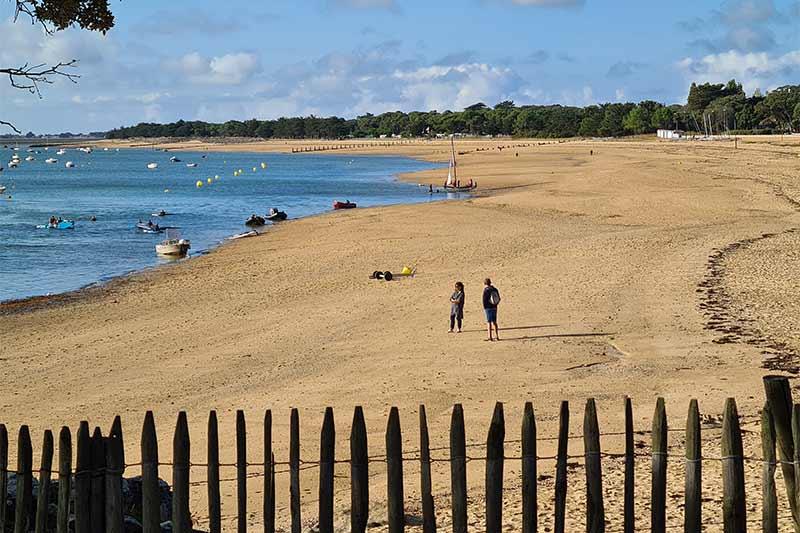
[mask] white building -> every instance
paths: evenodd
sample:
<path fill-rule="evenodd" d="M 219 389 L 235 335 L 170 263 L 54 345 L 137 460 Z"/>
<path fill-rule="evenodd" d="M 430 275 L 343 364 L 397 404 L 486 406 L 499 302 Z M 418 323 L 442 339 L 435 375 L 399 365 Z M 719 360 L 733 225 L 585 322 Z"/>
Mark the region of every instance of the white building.
<path fill-rule="evenodd" d="M 657 134 L 658 138 L 667 139 L 680 139 L 684 137 L 684 132 L 680 130 L 674 130 L 658 129 Z"/>

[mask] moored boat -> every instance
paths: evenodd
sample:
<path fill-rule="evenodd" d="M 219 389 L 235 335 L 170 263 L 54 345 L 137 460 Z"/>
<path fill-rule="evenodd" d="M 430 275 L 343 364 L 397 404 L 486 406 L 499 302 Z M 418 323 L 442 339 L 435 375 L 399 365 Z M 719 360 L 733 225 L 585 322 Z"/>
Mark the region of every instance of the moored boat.
<path fill-rule="evenodd" d="M 158 255 L 170 257 L 182 257 L 186 255 L 191 247 L 189 240 L 180 238 L 180 234 L 177 230 L 171 229 L 167 231 L 166 239 L 155 246 L 156 252 Z"/>
<path fill-rule="evenodd" d="M 153 170 L 151 169 L 156 169 L 158 168 L 158 164 L 154 162 L 152 162 L 147 164 L 147 168 Z"/>
<path fill-rule="evenodd" d="M 52 164 L 56 163 L 59 161 L 55 158 L 49 158 L 45 160 L 45 163 Z"/>
<path fill-rule="evenodd" d="M 186 167 L 190 168 L 194 168 L 198 166 L 197 163 L 188 163 L 187 162 Z"/>
<path fill-rule="evenodd" d="M 334 201 L 333 204 L 333 209 L 337 210 L 344 209 L 352 209 L 357 207 L 357 204 L 355 202 L 351 202 L 348 200 L 344 202 L 338 201 Z"/>
<path fill-rule="evenodd" d="M 68 168 L 73 168 L 75 167 L 75 163 L 71 161 L 67 161 L 65 164 L 65 167 Z"/>
<path fill-rule="evenodd" d="M 269 214 L 266 217 L 266 219 L 273 222 L 282 221 L 286 220 L 288 216 L 284 211 L 280 211 L 276 208 L 270 208 Z"/>

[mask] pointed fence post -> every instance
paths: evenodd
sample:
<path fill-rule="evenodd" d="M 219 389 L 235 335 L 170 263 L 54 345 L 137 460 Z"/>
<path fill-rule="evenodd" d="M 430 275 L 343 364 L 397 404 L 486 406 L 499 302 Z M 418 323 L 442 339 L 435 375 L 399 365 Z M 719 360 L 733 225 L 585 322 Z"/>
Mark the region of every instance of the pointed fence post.
<path fill-rule="evenodd" d="M 75 500 L 74 504 L 75 522 L 75 533 L 89 533 L 93 532 L 91 521 L 91 492 L 92 444 L 87 421 L 82 421 L 79 426 L 77 437 L 77 453 L 75 479 Z"/>
<path fill-rule="evenodd" d="M 72 465 L 72 448 L 71 433 L 68 427 L 65 426 L 60 429 L 58 446 L 59 462 L 59 474 L 57 524 L 57 533 L 69 533 L 68 527 L 70 512 Z"/>
<path fill-rule="evenodd" d="M 178 416 L 173 441 L 173 490 L 172 511 L 173 533 L 191 533 L 192 529 L 191 524 L 189 496 L 190 478 L 190 439 L 186 411 L 181 411 Z"/>
<path fill-rule="evenodd" d="M 105 530 L 105 471 L 106 465 L 105 456 L 105 445 L 103 436 L 99 427 L 96 427 L 91 439 L 91 465 L 92 469 L 91 478 L 91 502 L 90 513 L 93 530 L 98 531 Z"/>
<path fill-rule="evenodd" d="M 634 429 L 632 405 L 632 399 L 626 396 L 625 399 L 625 462 L 624 481 L 624 533 L 635 533 L 635 456 Z"/>
<path fill-rule="evenodd" d="M 244 410 L 237 410 L 236 417 L 236 458 L 237 480 L 237 529 L 239 533 L 245 533 L 247 530 L 247 463 L 246 440 L 246 424 Z"/>
<path fill-rule="evenodd" d="M 272 447 L 272 415 L 271 410 L 266 410 L 264 418 L 264 496 L 263 501 L 264 529 L 264 533 L 275 533 L 275 499 L 274 476 L 274 457 Z"/>
<path fill-rule="evenodd" d="M 434 504 L 432 493 L 431 464 L 430 445 L 427 418 L 425 406 L 421 404 L 419 408 L 420 426 L 420 479 L 421 501 L 423 520 L 423 533 L 436 533 L 436 520 Z"/>
<path fill-rule="evenodd" d="M 122 464 L 125 465 L 124 444 L 123 433 L 122 429 L 121 418 L 118 414 L 113 420 L 111 428 L 109 432 L 109 437 L 117 437 L 123 443 L 122 454 Z"/>
<path fill-rule="evenodd" d="M 595 400 L 591 398 L 586 403 L 583 429 L 584 435 L 585 465 L 587 494 L 586 503 L 586 533 L 605 533 L 605 514 L 603 498 L 600 435 Z"/>
<path fill-rule="evenodd" d="M 36 533 L 45 533 L 47 530 L 47 522 L 51 476 L 54 447 L 53 436 L 51 430 L 46 430 L 44 433 L 41 461 L 39 473 L 39 484 L 37 497 L 36 514 L 36 522 L 35 529 Z"/>
<path fill-rule="evenodd" d="M 289 452 L 290 486 L 291 533 L 301 533 L 300 481 L 299 471 L 300 461 L 300 444 L 299 421 L 299 414 L 297 408 L 292 408 L 290 418 L 290 448 Z"/>
<path fill-rule="evenodd" d="M 787 495 L 795 526 L 795 531 L 800 531 L 800 516 L 795 496 L 795 469 L 792 463 L 794 459 L 794 448 L 791 421 L 793 404 L 789 380 L 784 376 L 767 375 L 763 379 L 766 397 L 773 419 L 779 458 Z"/>
<path fill-rule="evenodd" d="M 124 471 L 124 448 L 120 432 L 105 439 L 106 466 L 105 475 L 105 520 L 107 533 L 124 533 L 122 478 Z"/>
<path fill-rule="evenodd" d="M 736 403 L 733 398 L 729 398 L 726 402 L 723 418 L 722 443 L 723 515 L 725 533 L 743 533 L 747 532 L 746 515 L 746 504 L 744 470 L 743 447 L 739 418 Z M 795 406 L 796 417 L 800 423 L 800 406 Z"/>
<path fill-rule="evenodd" d="M 210 533 L 221 533 L 221 512 L 220 489 L 219 443 L 217 414 L 215 410 L 211 410 L 209 414 L 208 424 L 207 459 L 207 493 L 209 513 L 209 527 Z"/>
<path fill-rule="evenodd" d="M 775 481 L 776 460 L 775 432 L 769 404 L 767 403 L 762 410 L 761 423 L 762 456 L 763 460 L 762 471 L 762 533 L 778 533 L 778 518 L 777 501 Z"/>
<path fill-rule="evenodd" d="M 658 398 L 655 410 L 652 426 L 652 471 L 651 494 L 651 533 L 665 533 L 666 527 L 666 494 L 668 429 L 664 398 Z"/>
<path fill-rule="evenodd" d="M 522 533 L 538 533 L 538 508 L 537 485 L 538 480 L 537 463 L 536 421 L 532 402 L 526 402 L 523 415 L 522 432 L 522 463 L 521 467 L 522 475 Z"/>
<path fill-rule="evenodd" d="M 456 404 L 453 408 L 451 419 L 450 434 L 451 489 L 452 521 L 453 533 L 467 533 L 467 483 L 466 460 L 466 444 L 463 409 L 462 404 Z"/>
<path fill-rule="evenodd" d="M 687 419 L 685 445 L 686 460 L 685 471 L 685 490 L 684 533 L 693 533 L 701 531 L 702 505 L 702 449 L 700 415 L 697 399 L 691 399 Z"/>
<path fill-rule="evenodd" d="M 392 407 L 389 416 L 386 433 L 387 482 L 388 528 L 390 533 L 403 533 L 405 525 L 404 502 L 403 473 L 402 440 L 399 412 L 396 407 Z"/>
<path fill-rule="evenodd" d="M 487 456 L 485 468 L 486 514 L 486 533 L 500 533 L 502 528 L 503 486 L 504 456 L 504 444 L 505 430 L 503 404 L 497 401 L 494 411 L 487 438 Z"/>
<path fill-rule="evenodd" d="M 32 505 L 32 447 L 29 429 L 27 425 L 20 426 L 18 437 L 17 458 L 18 462 L 16 482 L 17 482 L 17 487 L 15 517 L 14 528 L 14 533 L 28 533 L 30 528 Z"/>
<path fill-rule="evenodd" d="M 0 494 L 7 495 L 9 466 L 8 463 L 8 433 L 5 424 L 0 424 Z M 0 532 L 5 533 L 5 526 L 7 518 L 7 506 L 0 504 Z"/>
<path fill-rule="evenodd" d="M 159 482 L 159 461 L 157 435 L 152 411 L 147 411 L 144 419 L 141 440 L 142 480 L 142 519 L 143 533 L 161 533 L 161 504 Z M 79 458 L 80 456 L 80 433 L 79 435 Z"/>
<path fill-rule="evenodd" d="M 361 406 L 356 406 L 354 412 L 350 437 L 351 479 L 351 533 L 362 533 L 366 531 L 369 509 L 369 475 L 367 433 L 363 411 Z"/>
<path fill-rule="evenodd" d="M 559 420 L 558 447 L 556 465 L 555 496 L 555 511 L 554 529 L 555 533 L 565 533 L 565 527 L 566 502 L 567 486 L 567 463 L 569 432 L 569 405 L 567 401 L 562 401 L 560 409 Z"/>
<path fill-rule="evenodd" d="M 320 438 L 320 468 L 319 491 L 319 533 L 333 533 L 333 527 L 334 519 L 333 512 L 335 457 L 335 425 L 333 409 L 330 407 L 326 407 Z"/>

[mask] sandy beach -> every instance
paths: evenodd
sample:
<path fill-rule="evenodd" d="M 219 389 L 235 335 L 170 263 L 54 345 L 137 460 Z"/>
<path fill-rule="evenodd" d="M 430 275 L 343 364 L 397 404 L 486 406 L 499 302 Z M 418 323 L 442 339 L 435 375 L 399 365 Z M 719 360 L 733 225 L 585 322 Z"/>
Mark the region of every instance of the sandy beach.
<path fill-rule="evenodd" d="M 464 404 L 468 441 L 484 442 L 495 401 L 504 401 L 508 439 L 518 439 L 524 402 L 534 402 L 540 436 L 555 437 L 560 401 L 571 401 L 574 434 L 580 433 L 585 399 L 596 398 L 603 432 L 623 430 L 623 397 L 632 397 L 637 430 L 649 430 L 656 397 L 665 396 L 671 427 L 683 429 L 689 400 L 696 397 L 706 418 L 708 456 L 719 455 L 717 419 L 728 396 L 737 398 L 749 455 L 759 455 L 758 424 L 765 360 L 778 370 L 794 370 L 800 348 L 800 286 L 796 279 L 800 217 L 800 185 L 796 183 L 800 137 L 765 137 L 719 142 L 468 140 L 458 142 L 461 180 L 476 179 L 480 190 L 473 198 L 436 203 L 335 212 L 282 224 L 256 238 L 233 242 L 199 258 L 115 280 L 103 287 L 57 297 L 0 305 L 3 420 L 14 434 L 19 424 L 30 424 L 37 453 L 44 428 L 77 427 L 80 419 L 107 428 L 116 414 L 122 415 L 128 463 L 138 459 L 139 432 L 146 409 L 154 410 L 163 457 L 169 458 L 176 412 L 187 410 L 192 439 L 192 461 L 204 463 L 207 411 L 219 411 L 222 462 L 235 460 L 234 423 L 236 409 L 246 410 L 251 437 L 247 454 L 252 462 L 261 461 L 260 426 L 265 408 L 273 409 L 276 458 L 288 459 L 289 408 L 299 407 L 304 460 L 318 458 L 319 431 L 325 406 L 335 407 L 338 455 L 346 456 L 353 406 L 363 405 L 373 453 L 382 453 L 388 408 L 399 406 L 407 450 L 418 448 L 418 405 L 426 404 L 433 447 L 447 446 L 451 405 Z M 334 153 L 398 154 L 446 163 L 450 152 L 447 140 L 330 151 Z M 491 277 L 501 292 L 501 342 L 486 343 L 480 297 L 484 277 Z M 194 142 L 163 144 L 173 150 L 289 151 L 314 143 L 295 141 L 227 144 Z M 605 462 L 609 530 L 621 530 L 621 461 Z M 448 298 L 455 280 L 466 284 L 465 332 L 447 334 Z M 433 483 L 441 527 L 449 527 L 449 467 L 437 462 Z M 682 524 L 682 462 L 670 464 L 669 524 Z M 568 531 L 583 528 L 583 471 L 575 470 L 569 499 Z M 519 465 L 506 467 L 508 524 L 519 525 Z M 348 528 L 349 484 L 347 465 L 337 465 L 337 524 Z M 471 519 L 481 525 L 482 463 L 470 463 Z M 377 465 L 371 476 L 374 521 L 383 521 L 385 465 Z M 642 528 L 649 522 L 649 461 L 644 458 L 637 473 Z M 315 522 L 317 481 L 314 470 L 303 474 L 304 521 Z M 405 264 L 417 267 L 417 276 L 388 283 L 367 279 L 374 270 L 399 271 Z M 552 524 L 552 477 L 541 479 L 540 521 Z M 288 526 L 288 476 L 277 479 L 278 523 Z M 756 519 L 759 465 L 748 465 L 750 517 Z M 199 528 L 206 525 L 205 488 L 198 486 L 191 497 Z M 254 479 L 249 493 L 252 524 L 260 522 L 261 479 Z M 418 514 L 418 483 L 408 474 L 406 492 L 410 515 Z M 719 467 L 706 469 L 707 496 L 718 502 Z M 707 531 L 722 531 L 720 506 L 707 504 Z M 402 177 L 423 184 L 442 182 L 446 169 Z M 235 484 L 223 486 L 223 516 L 235 513 Z M 623 439 L 603 437 L 603 450 L 622 452 Z M 681 455 L 682 434 L 670 434 L 671 452 Z M 539 473 L 552 476 L 554 464 L 542 463 Z M 553 443 L 542 443 L 540 454 L 551 455 Z M 508 445 L 508 455 L 518 454 L 517 444 Z M 580 454 L 580 439 L 569 450 Z"/>

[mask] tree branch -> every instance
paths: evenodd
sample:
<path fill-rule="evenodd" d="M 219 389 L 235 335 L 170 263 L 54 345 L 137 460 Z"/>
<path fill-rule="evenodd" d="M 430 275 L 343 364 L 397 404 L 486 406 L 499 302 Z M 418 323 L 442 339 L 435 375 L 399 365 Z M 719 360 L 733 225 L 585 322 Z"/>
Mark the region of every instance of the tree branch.
<path fill-rule="evenodd" d="M 80 77 L 80 75 L 67 71 L 68 69 L 75 68 L 78 61 L 74 59 L 66 62 L 60 62 L 54 65 L 39 64 L 33 65 L 25 64 L 17 68 L 0 68 L 0 75 L 4 75 L 8 76 L 11 86 L 15 88 L 27 91 L 42 99 L 39 84 L 53 84 L 55 78 L 65 78 L 75 84 Z M 14 125 L 6 121 L 0 120 L 0 125 L 6 125 L 16 132 L 21 133 Z"/>
<path fill-rule="evenodd" d="M 19 129 L 15 127 L 12 123 L 1 120 L 0 121 L 0 125 L 4 125 L 9 127 L 11 129 L 16 133 L 21 135 L 22 133 Z"/>

